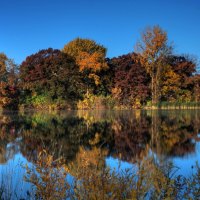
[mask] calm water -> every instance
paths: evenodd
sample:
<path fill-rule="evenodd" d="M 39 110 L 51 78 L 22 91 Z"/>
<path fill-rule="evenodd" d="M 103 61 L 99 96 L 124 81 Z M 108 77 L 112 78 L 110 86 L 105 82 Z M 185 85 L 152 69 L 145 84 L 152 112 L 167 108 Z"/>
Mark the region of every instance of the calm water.
<path fill-rule="evenodd" d="M 129 168 L 140 160 L 150 156 L 155 158 L 157 163 L 164 163 L 168 161 L 173 161 L 174 165 L 180 168 L 177 173 L 181 174 L 185 176 L 190 176 L 196 161 L 200 161 L 200 110 L 184 110 L 182 111 L 150 111 L 90 112 L 69 112 L 56 114 L 42 113 L 32 113 L 24 114 L 8 113 L 0 115 L 0 185 L 6 184 L 7 192 L 14 190 L 19 192 L 24 196 L 30 185 L 27 183 L 23 182 L 23 178 L 25 170 L 23 167 L 26 163 L 33 166 L 37 159 L 38 152 L 45 148 L 54 155 L 55 159 L 63 156 L 66 160 L 66 164 L 73 163 L 78 166 L 81 161 L 82 155 L 87 155 L 95 164 L 95 159 L 99 159 L 95 152 L 101 152 L 101 156 L 106 164 L 112 168 L 118 168 L 119 164 L 122 169 Z"/>

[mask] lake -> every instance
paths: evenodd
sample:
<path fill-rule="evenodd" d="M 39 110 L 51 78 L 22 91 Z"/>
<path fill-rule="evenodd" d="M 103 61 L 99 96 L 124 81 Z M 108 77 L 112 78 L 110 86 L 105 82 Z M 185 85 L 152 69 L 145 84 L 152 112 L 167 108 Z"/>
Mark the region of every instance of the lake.
<path fill-rule="evenodd" d="M 65 164 L 72 167 L 68 168 L 69 172 L 68 181 L 72 181 L 75 173 L 75 169 L 82 167 L 83 162 L 89 162 L 90 166 L 109 166 L 110 169 L 121 170 L 129 169 L 136 165 L 139 161 L 152 157 L 154 161 L 160 165 L 164 165 L 169 162 L 173 162 L 177 169 L 175 173 L 189 178 L 194 171 L 195 162 L 200 161 L 200 114 L 199 110 L 169 110 L 153 111 L 149 110 L 145 111 L 139 110 L 133 111 L 80 111 L 53 113 L 38 112 L 28 113 L 13 113 L 9 112 L 0 115 L 0 187 L 6 190 L 4 195 L 11 198 L 23 198 L 27 199 L 32 184 L 23 181 L 26 170 L 26 165 L 33 167 L 37 162 L 39 153 L 45 148 L 55 161 L 61 157 L 65 160 Z"/>

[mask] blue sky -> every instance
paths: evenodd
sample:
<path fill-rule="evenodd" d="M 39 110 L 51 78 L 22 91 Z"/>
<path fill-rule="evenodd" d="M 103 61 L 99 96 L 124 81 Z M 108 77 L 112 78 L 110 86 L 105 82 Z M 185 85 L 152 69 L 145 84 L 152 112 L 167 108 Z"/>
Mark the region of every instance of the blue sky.
<path fill-rule="evenodd" d="M 104 45 L 108 50 L 107 57 L 113 57 L 128 53 L 134 50 L 134 45 L 139 38 L 142 31 L 146 26 L 159 25 L 168 32 L 169 41 L 174 42 L 175 52 L 180 54 L 187 53 L 200 57 L 200 0 L 157 0 L 153 1 L 137 0 L 47 0 L 0 0 L 0 17 L 1 21 L 0 38 L 0 52 L 6 53 L 8 57 L 13 58 L 19 65 L 27 56 L 49 47 L 61 49 L 67 43 L 77 37 L 89 38 L 95 40 L 99 43 Z"/>

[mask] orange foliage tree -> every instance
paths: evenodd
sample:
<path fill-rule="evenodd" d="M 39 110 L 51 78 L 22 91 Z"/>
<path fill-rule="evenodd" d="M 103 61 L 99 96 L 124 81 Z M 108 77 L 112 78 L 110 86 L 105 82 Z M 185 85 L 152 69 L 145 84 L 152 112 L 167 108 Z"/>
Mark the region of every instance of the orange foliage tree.
<path fill-rule="evenodd" d="M 136 48 L 136 52 L 138 53 L 138 57 L 140 62 L 145 68 L 147 73 L 150 75 L 151 79 L 151 86 L 152 104 L 154 104 L 158 103 L 160 96 L 160 89 L 161 75 L 163 70 L 166 65 L 166 57 L 170 55 L 172 50 L 172 46 L 168 45 L 168 40 L 167 33 L 158 26 L 155 26 L 151 28 L 148 28 L 143 32 L 141 36 L 141 40 L 137 43 Z"/>
<path fill-rule="evenodd" d="M 17 84 L 18 80 L 16 70 L 17 67 L 13 60 L 9 59 L 4 53 L 0 53 L 0 106 L 3 108 L 7 108 L 16 109 L 18 108 L 19 98 L 19 90 Z"/>
<path fill-rule="evenodd" d="M 77 38 L 64 46 L 63 51 L 74 58 L 75 59 L 78 66 L 79 66 L 79 70 L 83 76 L 83 80 L 86 85 L 86 90 L 88 94 L 89 88 L 93 88 L 101 84 L 101 78 L 99 74 L 102 71 L 108 69 L 108 66 L 105 59 L 106 53 L 106 48 L 101 45 L 97 44 L 96 42 L 92 40 L 86 39 Z"/>
<path fill-rule="evenodd" d="M 165 74 L 164 74 L 161 86 L 161 92 L 162 98 L 167 100 L 170 101 L 175 101 L 178 99 L 178 95 L 180 94 L 181 87 L 180 89 L 181 84 L 180 79 L 181 81 L 181 77 L 176 73 L 172 70 L 170 66 L 169 65 L 166 69 Z"/>

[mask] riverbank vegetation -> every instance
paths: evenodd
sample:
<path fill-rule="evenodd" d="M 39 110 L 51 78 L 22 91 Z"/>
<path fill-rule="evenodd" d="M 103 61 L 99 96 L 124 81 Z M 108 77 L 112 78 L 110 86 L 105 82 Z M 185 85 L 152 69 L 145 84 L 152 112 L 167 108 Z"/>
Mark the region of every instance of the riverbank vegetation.
<path fill-rule="evenodd" d="M 41 151 L 35 167 L 31 168 L 27 166 L 27 173 L 24 180 L 33 184 L 33 189 L 30 193 L 36 197 L 36 199 L 46 199 L 50 200 L 57 199 L 93 199 L 117 200 L 130 199 L 134 200 L 147 199 L 200 199 L 200 168 L 198 162 L 194 168 L 194 173 L 189 177 L 185 177 L 182 175 L 177 175 L 178 168 L 171 163 L 156 163 L 156 159 L 150 158 L 140 161 L 135 165 L 128 169 L 124 170 L 120 169 L 111 169 L 105 165 L 105 161 L 102 158 L 102 151 L 96 148 L 92 150 L 82 150 L 82 154 L 77 157 L 78 166 L 73 164 L 69 165 L 65 165 L 61 158 L 58 160 L 53 160 L 53 156 L 48 154 L 46 150 Z M 73 176 L 71 183 L 68 183 L 66 178 L 67 174 Z"/>
<path fill-rule="evenodd" d="M 63 157 L 55 158 L 54 154 L 49 153 L 48 150 L 42 149 L 37 155 L 37 159 L 34 165 L 27 165 L 21 166 L 25 169 L 24 176 L 24 180 L 19 180 L 30 184 L 30 187 L 26 187 L 26 191 L 20 190 L 16 191 L 12 189 L 8 190 L 7 179 L 3 180 L 0 186 L 0 199 L 37 199 L 52 200 L 56 199 L 60 200 L 71 199 L 103 199 L 107 200 L 114 199 L 120 200 L 127 199 L 131 199 L 135 200 L 146 199 L 199 199 L 200 195 L 199 184 L 200 186 L 200 168 L 197 162 L 193 169 L 193 173 L 189 177 L 177 174 L 179 169 L 170 162 L 158 163 L 155 158 L 149 158 L 139 161 L 133 165 L 126 169 L 121 169 L 119 164 L 118 168 L 111 168 L 105 164 L 104 153 L 100 148 L 94 148 L 89 150 L 82 149 L 80 154 L 77 155 L 75 163 L 65 163 Z"/>
<path fill-rule="evenodd" d="M 197 62 L 192 56 L 186 55 L 178 55 L 174 54 L 173 49 L 168 40 L 167 34 L 159 25 L 145 29 L 141 36 L 141 38 L 135 46 L 135 51 L 118 57 L 108 58 L 106 56 L 107 49 L 102 45 L 93 40 L 87 39 L 77 38 L 65 45 L 63 49 L 59 50 L 50 48 L 41 50 L 38 52 L 29 56 L 18 66 L 2 52 L 0 55 L 0 106 L 4 109 L 44 109 L 48 110 L 71 109 L 113 109 L 148 108 L 193 108 L 200 107 L 200 75 L 197 68 Z"/>

